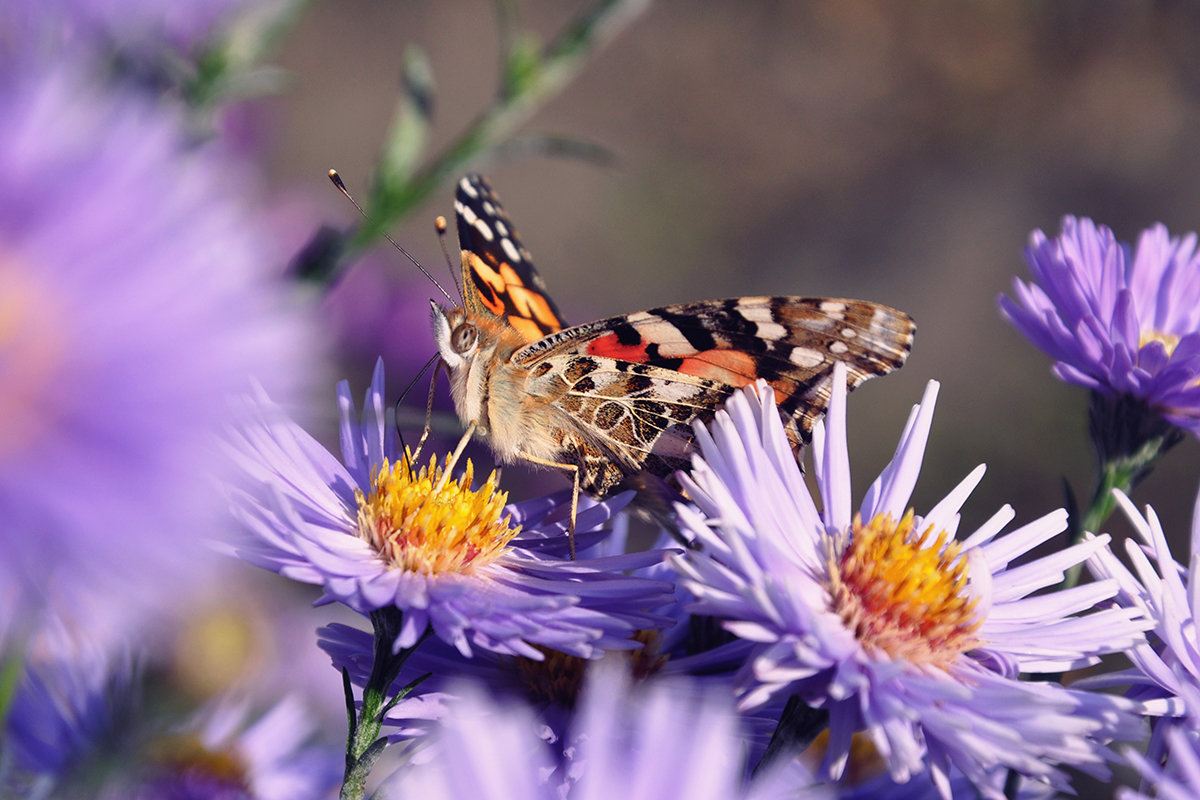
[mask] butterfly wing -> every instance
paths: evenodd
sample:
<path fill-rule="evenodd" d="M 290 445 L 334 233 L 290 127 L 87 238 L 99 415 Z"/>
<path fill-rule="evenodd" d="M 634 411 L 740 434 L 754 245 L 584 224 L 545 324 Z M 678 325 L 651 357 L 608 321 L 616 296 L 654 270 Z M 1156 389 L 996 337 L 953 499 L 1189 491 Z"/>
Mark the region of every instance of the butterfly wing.
<path fill-rule="evenodd" d="M 571 414 L 574 403 L 584 403 L 594 429 L 613 393 L 638 388 L 645 378 L 654 379 L 644 394 L 650 403 L 679 402 L 667 416 L 675 423 L 710 418 L 716 408 L 732 391 L 762 378 L 774 388 L 778 405 L 794 444 L 809 440 L 813 424 L 829 403 L 833 365 L 840 360 L 848 366 L 848 388 L 901 367 L 910 352 L 915 328 L 910 316 L 886 306 L 857 300 L 789 297 L 747 297 L 668 306 L 560 330 L 524 347 L 512 356 L 515 364 L 529 368 L 533 376 L 549 377 L 554 370 L 568 388 L 555 402 Z M 593 365 L 604 372 L 620 372 L 623 386 L 601 392 L 594 389 L 595 380 L 573 380 L 572 374 Z M 684 420 L 681 409 L 689 403 L 694 412 Z M 638 367 L 651 371 L 638 376 Z"/>
<path fill-rule="evenodd" d="M 565 327 L 560 312 L 546 293 L 545 286 L 493 189 L 481 175 L 471 174 L 459 180 L 455 200 L 456 222 L 461 250 L 464 308 L 471 313 L 505 320 L 529 343 Z"/>

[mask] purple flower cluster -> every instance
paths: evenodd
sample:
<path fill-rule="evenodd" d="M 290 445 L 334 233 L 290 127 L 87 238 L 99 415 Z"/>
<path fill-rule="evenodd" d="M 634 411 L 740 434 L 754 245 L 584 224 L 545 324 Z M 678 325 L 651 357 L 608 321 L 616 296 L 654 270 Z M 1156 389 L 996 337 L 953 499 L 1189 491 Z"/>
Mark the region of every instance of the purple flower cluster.
<path fill-rule="evenodd" d="M 1116 600 L 1122 606 L 1138 611 L 1154 624 L 1146 641 L 1126 651 L 1133 666 L 1127 670 L 1107 674 L 1089 681 L 1097 689 L 1124 685 L 1128 697 L 1138 702 L 1144 714 L 1151 718 L 1151 736 L 1144 755 L 1130 752 L 1131 760 L 1148 778 L 1155 779 L 1165 759 L 1172 781 L 1182 781 L 1191 796 L 1200 790 L 1200 735 L 1200 607 L 1193 577 L 1200 568 L 1200 504 L 1197 508 L 1190 535 L 1191 553 L 1186 565 L 1179 565 L 1172 556 L 1163 528 L 1153 509 L 1148 507 L 1141 515 L 1125 495 L 1118 493 L 1120 507 L 1133 526 L 1139 540 L 1127 539 L 1125 548 L 1132 570 L 1108 550 L 1099 550 L 1088 565 L 1099 578 L 1116 581 L 1120 587 Z"/>

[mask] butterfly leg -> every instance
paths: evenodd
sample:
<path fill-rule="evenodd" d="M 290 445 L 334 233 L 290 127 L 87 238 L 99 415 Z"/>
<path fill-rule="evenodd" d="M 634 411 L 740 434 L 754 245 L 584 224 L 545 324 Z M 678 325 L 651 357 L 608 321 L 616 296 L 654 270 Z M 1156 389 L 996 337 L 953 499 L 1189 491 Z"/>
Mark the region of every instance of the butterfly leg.
<path fill-rule="evenodd" d="M 471 421 L 456 447 L 447 461 L 441 477 L 439 481 L 431 493 L 435 495 L 443 489 L 449 479 L 453 469 L 477 427 L 477 422 Z"/>
<path fill-rule="evenodd" d="M 545 466 L 567 470 L 572 473 L 573 485 L 568 529 L 569 549 L 571 560 L 576 560 L 576 551 L 574 538 L 579 495 L 580 491 L 579 467 L 574 464 L 552 461 L 539 458 L 523 453 L 518 453 L 519 457 L 527 461 Z"/>

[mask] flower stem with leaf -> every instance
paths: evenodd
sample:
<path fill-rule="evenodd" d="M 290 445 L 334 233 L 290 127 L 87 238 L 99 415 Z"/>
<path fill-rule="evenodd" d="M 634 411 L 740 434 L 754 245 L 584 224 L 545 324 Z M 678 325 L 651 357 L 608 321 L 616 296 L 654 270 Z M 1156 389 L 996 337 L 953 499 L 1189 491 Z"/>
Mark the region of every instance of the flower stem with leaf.
<path fill-rule="evenodd" d="M 382 608 L 370 614 L 374 630 L 374 658 L 369 678 L 363 690 L 361 706 L 356 710 L 349 674 L 343 669 L 343 682 L 348 712 L 348 730 L 345 774 L 338 800 L 364 800 L 367 777 L 387 744 L 387 739 L 379 735 L 384 716 L 397 703 L 413 691 L 427 676 L 420 677 L 395 692 L 389 701 L 388 694 L 408 658 L 430 634 L 428 630 L 412 647 L 393 652 L 393 644 L 399 632 L 403 614 L 397 608 Z"/>

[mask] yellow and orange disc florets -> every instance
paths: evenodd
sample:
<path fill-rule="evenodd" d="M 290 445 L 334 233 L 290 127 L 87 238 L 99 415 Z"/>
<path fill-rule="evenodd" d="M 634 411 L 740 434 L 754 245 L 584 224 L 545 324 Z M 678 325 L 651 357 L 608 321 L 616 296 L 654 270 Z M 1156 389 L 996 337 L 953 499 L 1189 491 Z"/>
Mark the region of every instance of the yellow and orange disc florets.
<path fill-rule="evenodd" d="M 975 616 L 976 599 L 969 595 L 966 563 L 959 546 L 943 530 L 935 535 L 932 526 L 919 533 L 914 530 L 914 515 L 910 509 L 898 523 L 888 514 L 877 515 L 864 525 L 857 514 L 846 547 L 830 547 L 827 561 L 832 607 L 867 650 L 911 663 L 946 667 L 961 654 L 982 644 L 977 634 L 981 621 Z"/>
<path fill-rule="evenodd" d="M 478 490 L 472 490 L 473 466 L 469 459 L 462 475 L 456 481 L 444 477 L 444 468 L 431 459 L 429 466 L 413 473 L 407 451 L 405 458 L 393 464 L 386 460 L 372 473 L 370 495 L 356 489 L 358 505 L 358 535 L 373 546 L 392 568 L 427 574 L 469 573 L 494 561 L 520 531 L 520 527 L 510 525 L 510 516 L 501 516 L 507 500 L 507 493 L 498 491 L 495 471 Z"/>

